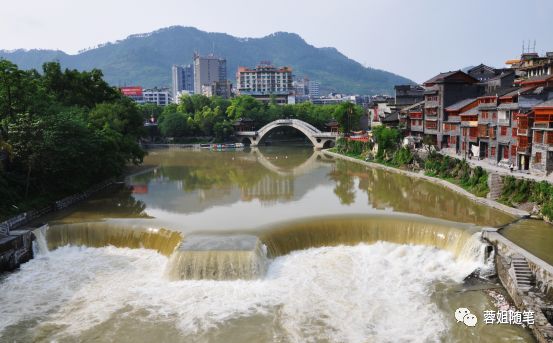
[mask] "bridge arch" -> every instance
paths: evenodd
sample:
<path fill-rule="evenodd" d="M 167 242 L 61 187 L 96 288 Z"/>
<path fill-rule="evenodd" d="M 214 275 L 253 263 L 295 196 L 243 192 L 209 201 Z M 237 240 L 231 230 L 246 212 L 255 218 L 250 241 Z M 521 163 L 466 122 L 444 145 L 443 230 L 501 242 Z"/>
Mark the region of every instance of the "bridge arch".
<path fill-rule="evenodd" d="M 250 146 L 257 146 L 265 136 L 275 128 L 284 127 L 291 127 L 303 133 L 308 138 L 315 148 L 320 149 L 324 147 L 329 147 L 336 139 L 337 135 L 334 133 L 321 131 L 312 125 L 298 119 L 279 119 L 267 124 L 257 131 L 249 131 L 237 132 L 236 134 L 243 142 L 246 138 L 249 140 Z"/>

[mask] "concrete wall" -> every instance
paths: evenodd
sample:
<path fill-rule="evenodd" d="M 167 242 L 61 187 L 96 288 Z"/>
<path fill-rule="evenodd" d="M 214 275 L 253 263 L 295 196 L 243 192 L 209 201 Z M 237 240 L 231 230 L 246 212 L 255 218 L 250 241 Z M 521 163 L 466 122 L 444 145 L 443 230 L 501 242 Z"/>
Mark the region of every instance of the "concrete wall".
<path fill-rule="evenodd" d="M 553 342 L 553 326 L 548 321 L 545 315 L 545 307 L 553 302 L 553 266 L 552 266 L 518 246 L 497 232 L 497 229 L 485 229 L 482 236 L 494 245 L 496 252 L 495 260 L 498 275 L 503 285 L 513 300 L 516 306 L 522 311 L 527 310 L 534 311 L 535 325 L 529 325 L 536 339 L 540 343 L 549 343 Z M 511 263 L 513 256 L 521 256 L 525 258 L 536 280 L 536 288 L 529 291 L 522 291 L 518 286 L 514 274 L 514 268 Z"/>

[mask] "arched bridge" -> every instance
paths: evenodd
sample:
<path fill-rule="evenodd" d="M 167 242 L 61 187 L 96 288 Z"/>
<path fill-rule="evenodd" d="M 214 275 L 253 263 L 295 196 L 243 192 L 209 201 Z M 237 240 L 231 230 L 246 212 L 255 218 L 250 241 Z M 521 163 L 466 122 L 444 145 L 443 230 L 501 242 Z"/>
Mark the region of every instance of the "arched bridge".
<path fill-rule="evenodd" d="M 330 147 L 335 143 L 338 134 L 334 132 L 323 132 L 312 125 L 298 119 L 279 119 L 269 123 L 256 131 L 245 131 L 235 132 L 236 136 L 240 137 L 244 140 L 249 140 L 250 146 L 257 146 L 264 137 L 266 135 L 275 128 L 282 127 L 292 127 L 302 132 L 311 142 L 316 149 L 320 149 Z"/>

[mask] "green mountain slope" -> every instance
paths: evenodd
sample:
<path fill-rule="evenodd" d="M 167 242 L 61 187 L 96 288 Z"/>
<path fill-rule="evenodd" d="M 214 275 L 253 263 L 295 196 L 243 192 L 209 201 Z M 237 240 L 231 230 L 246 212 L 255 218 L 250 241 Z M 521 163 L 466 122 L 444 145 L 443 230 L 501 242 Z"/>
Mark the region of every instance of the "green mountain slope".
<path fill-rule="evenodd" d="M 364 67 L 356 61 L 348 58 L 333 48 L 317 48 L 308 44 L 297 34 L 280 32 L 261 38 L 238 38 L 222 33 L 209 33 L 190 27 L 177 26 L 158 30 L 149 34 L 134 35 L 114 43 L 108 43 L 100 47 L 82 52 L 76 55 L 69 55 L 61 51 L 47 50 L 32 50 L 0 51 L 0 57 L 8 59 L 25 69 L 33 68 L 40 69 L 42 62 L 57 60 L 65 67 L 80 69 L 98 68 L 103 70 L 106 80 L 114 85 L 141 85 L 145 87 L 162 86 L 169 86 L 171 82 L 171 65 L 191 63 L 194 50 L 204 54 L 212 52 L 227 59 L 228 78 L 234 83 L 237 66 L 254 66 L 260 62 L 268 60 L 277 66 L 288 65 L 294 69 L 294 75 L 320 81 L 322 91 L 329 91 L 363 94 L 391 93 L 395 84 L 413 83 L 410 80 L 386 71 Z"/>

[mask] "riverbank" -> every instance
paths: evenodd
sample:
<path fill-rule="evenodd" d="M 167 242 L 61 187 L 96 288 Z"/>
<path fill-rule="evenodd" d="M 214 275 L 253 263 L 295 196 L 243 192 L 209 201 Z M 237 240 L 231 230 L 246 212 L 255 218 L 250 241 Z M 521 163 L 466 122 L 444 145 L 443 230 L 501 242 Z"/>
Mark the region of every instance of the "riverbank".
<path fill-rule="evenodd" d="M 535 315 L 535 324 L 529 326 L 538 343 L 553 343 L 553 327 L 551 323 L 553 319 L 553 266 L 501 235 L 496 228 L 484 229 L 483 238 L 489 241 L 494 246 L 496 269 L 501 283 L 518 308 L 525 311 L 533 311 Z M 462 195 L 478 203 L 486 205 L 521 218 L 529 217 L 529 212 L 507 206 L 491 199 L 478 197 L 459 186 L 442 179 L 426 175 L 421 172 L 417 173 L 363 160 L 327 150 L 322 151 L 326 155 L 374 168 L 380 169 L 410 177 L 426 180 L 439 185 Z M 525 269 L 521 270 L 521 264 Z"/>
<path fill-rule="evenodd" d="M 74 194 L 53 202 L 37 210 L 28 211 L 20 214 L 0 223 L 0 273 L 7 271 L 11 271 L 33 258 L 32 243 L 34 239 L 33 232 L 37 227 L 32 225 L 32 223 L 49 214 L 55 212 L 65 209 L 117 184 L 117 180 L 113 178 L 97 184 L 83 192 Z"/>
<path fill-rule="evenodd" d="M 449 189 L 470 199 L 475 202 L 497 209 L 501 211 L 515 216 L 521 218 L 529 217 L 530 213 L 526 211 L 505 205 L 491 199 L 479 197 L 459 186 L 443 179 L 426 175 L 422 172 L 418 173 L 400 169 L 373 162 L 366 161 L 327 150 L 323 150 L 324 154 L 356 163 L 365 165 L 369 167 L 382 169 L 391 172 L 429 181 Z"/>

